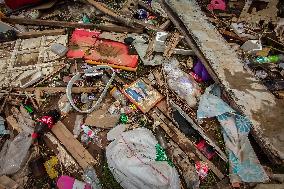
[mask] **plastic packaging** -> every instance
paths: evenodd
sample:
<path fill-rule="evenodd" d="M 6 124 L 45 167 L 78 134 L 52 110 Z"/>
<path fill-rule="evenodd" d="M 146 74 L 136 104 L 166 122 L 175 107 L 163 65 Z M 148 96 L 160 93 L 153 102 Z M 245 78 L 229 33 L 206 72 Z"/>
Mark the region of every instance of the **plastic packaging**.
<path fill-rule="evenodd" d="M 275 55 L 264 57 L 260 56 L 255 59 L 255 62 L 260 63 L 276 63 L 282 61 L 284 61 L 284 55 L 280 54 L 281 55 Z"/>
<path fill-rule="evenodd" d="M 86 183 L 90 184 L 92 189 L 100 189 L 103 187 L 101 187 L 99 179 L 98 179 L 95 171 L 94 168 L 90 167 L 88 167 L 84 172 L 83 176 L 82 177 L 83 179 Z"/>
<path fill-rule="evenodd" d="M 175 59 L 172 59 L 170 63 L 168 63 L 164 64 L 164 69 L 166 74 L 166 78 L 168 83 L 169 88 L 178 94 L 182 99 L 186 100 L 187 104 L 191 107 L 195 107 L 198 99 L 201 94 L 200 93 L 200 88 L 197 83 L 192 77 L 181 70 L 178 66 L 179 62 Z"/>
<path fill-rule="evenodd" d="M 110 93 L 112 96 L 113 97 L 117 100 L 124 106 L 126 106 L 127 99 L 125 97 L 120 90 L 115 87 L 110 91 Z"/>
<path fill-rule="evenodd" d="M 97 128 L 93 130 L 88 127 L 89 126 L 83 125 L 81 127 L 83 131 L 89 138 L 90 139 L 91 139 L 95 142 L 100 146 L 101 145 L 101 141 L 99 137 L 98 138 L 98 133 L 102 130 L 98 128 Z M 85 138 L 84 138 L 85 140 L 87 139 Z"/>
<path fill-rule="evenodd" d="M 57 187 L 60 189 L 92 189 L 90 185 L 86 183 L 80 181 L 72 177 L 66 176 L 67 175 L 62 175 L 62 177 L 61 175 L 57 181 Z"/>
<path fill-rule="evenodd" d="M 200 177 L 201 180 L 203 180 L 207 177 L 209 170 L 207 163 L 202 161 L 198 161 L 195 163 L 195 167 L 199 177 Z"/>
<path fill-rule="evenodd" d="M 138 9 L 136 15 L 137 18 L 140 19 L 147 19 L 149 15 L 148 12 L 144 9 Z"/>
<path fill-rule="evenodd" d="M 68 114 L 72 109 L 72 107 L 67 98 L 67 95 L 66 94 L 62 96 L 58 102 L 58 107 L 61 113 L 64 114 Z"/>
<path fill-rule="evenodd" d="M 41 136 L 50 130 L 53 126 L 60 118 L 60 113 L 56 110 L 52 110 L 48 112 L 47 115 L 43 116 L 37 120 L 34 130 L 34 132 L 32 134 L 32 138 L 35 139 Z"/>
<path fill-rule="evenodd" d="M 211 80 L 211 77 L 205 67 L 199 59 L 195 65 L 194 65 L 193 69 L 194 73 L 198 76 L 201 81 L 206 81 L 204 82 Z M 197 81 L 199 80 L 194 79 Z"/>
<path fill-rule="evenodd" d="M 120 133 L 124 127 L 118 126 L 114 128 L 115 132 L 109 131 L 113 134 L 108 134 L 107 139 L 116 139 L 107 146 L 106 150 L 106 154 L 107 160 L 109 167 L 118 183 L 125 189 L 179 189 L 180 187 L 179 181 L 179 177 L 175 167 L 170 166 L 167 161 L 155 161 L 156 157 L 156 149 L 155 147 L 158 143 L 155 137 L 151 131 L 145 128 L 139 128 L 129 131 Z M 120 132 L 116 133 L 119 128 L 123 128 Z"/>
<path fill-rule="evenodd" d="M 11 143 L 9 139 L 4 145 L 0 153 L 0 175 L 6 174 L 7 175 L 13 174 L 20 170 L 20 169 L 27 159 L 28 151 L 32 143 L 32 138 L 30 134 L 25 132 L 20 132 Z"/>

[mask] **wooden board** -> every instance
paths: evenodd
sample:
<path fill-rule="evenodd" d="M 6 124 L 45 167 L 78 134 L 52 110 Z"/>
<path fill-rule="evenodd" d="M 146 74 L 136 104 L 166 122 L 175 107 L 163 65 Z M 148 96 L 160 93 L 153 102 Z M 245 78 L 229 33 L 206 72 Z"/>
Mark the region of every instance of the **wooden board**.
<path fill-rule="evenodd" d="M 22 39 L 33 38 L 44 36 L 50 36 L 61 35 L 65 34 L 65 29 L 55 29 L 53 30 L 48 30 L 38 31 L 34 31 L 28 32 L 18 33 L 17 36 L 18 37 Z"/>
<path fill-rule="evenodd" d="M 18 123 L 16 119 L 12 116 L 8 116 L 7 118 L 6 116 L 6 120 L 9 125 L 11 125 L 12 128 L 18 132 L 21 132 L 23 130 Z"/>
<path fill-rule="evenodd" d="M 92 166 L 98 164 L 97 160 L 95 160 L 93 156 L 89 153 L 77 139 L 75 139 L 73 135 L 66 127 L 61 121 L 60 121 L 56 123 L 51 130 L 53 134 L 57 137 L 67 150 L 82 168 L 85 169 L 89 166 Z"/>
<path fill-rule="evenodd" d="M 96 29 L 104 31 L 117 32 L 125 32 L 142 33 L 143 31 L 142 29 L 138 28 L 132 28 L 115 25 L 105 24 L 95 24 L 71 22 L 59 21 L 50 20 L 30 19 L 22 18 L 18 17 L 12 18 L 4 17 L 6 18 L 2 18 L 3 21 L 12 24 L 32 25 L 43 26 L 48 26 L 66 28 L 79 28 L 92 29 Z"/>
<path fill-rule="evenodd" d="M 4 175 L 0 177 L 0 189 L 17 189 L 19 186 L 15 181 L 8 177 Z"/>
<path fill-rule="evenodd" d="M 15 88 L 16 91 L 18 91 L 33 92 L 38 91 L 42 93 L 42 92 L 49 93 L 49 94 L 61 92 L 62 93 L 66 93 L 66 87 L 33 87 L 29 88 Z M 94 87 L 72 87 L 72 93 L 87 93 L 96 92 L 97 89 Z"/>

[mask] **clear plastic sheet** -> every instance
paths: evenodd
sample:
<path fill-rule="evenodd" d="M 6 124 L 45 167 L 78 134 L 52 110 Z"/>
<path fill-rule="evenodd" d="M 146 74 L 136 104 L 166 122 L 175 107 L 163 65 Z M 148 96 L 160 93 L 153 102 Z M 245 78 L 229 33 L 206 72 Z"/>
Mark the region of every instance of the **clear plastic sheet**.
<path fill-rule="evenodd" d="M 17 135 L 13 141 L 7 141 L 2 149 L 0 153 L 0 175 L 8 175 L 13 174 L 20 170 L 27 158 L 29 148 L 30 148 L 32 142 L 32 138 L 30 134 L 25 132 L 22 132 Z"/>
<path fill-rule="evenodd" d="M 167 63 L 164 64 L 164 69 L 169 88 L 178 94 L 182 99 L 186 100 L 187 104 L 191 107 L 195 107 L 197 104 L 198 99 L 201 94 L 200 93 L 200 88 L 195 80 L 189 75 L 182 71 L 179 67 L 179 63 L 176 59 L 172 59 L 171 62 Z"/>

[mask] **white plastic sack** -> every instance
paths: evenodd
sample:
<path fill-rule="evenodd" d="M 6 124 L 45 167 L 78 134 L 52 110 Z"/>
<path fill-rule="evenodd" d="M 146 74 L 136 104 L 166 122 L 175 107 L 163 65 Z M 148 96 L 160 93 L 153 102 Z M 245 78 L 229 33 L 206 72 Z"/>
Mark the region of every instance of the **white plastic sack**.
<path fill-rule="evenodd" d="M 168 63 L 164 64 L 164 70 L 166 74 L 166 78 L 168 83 L 169 88 L 178 94 L 182 99 L 186 100 L 187 104 L 191 107 L 195 107 L 197 104 L 198 98 L 199 98 L 201 94 L 200 92 L 200 88 L 195 80 L 189 75 L 184 72 L 179 68 L 179 64 L 178 60 L 173 58 L 170 63 Z"/>
<path fill-rule="evenodd" d="M 179 177 L 177 172 L 175 168 L 170 166 L 167 161 L 155 161 L 156 155 L 156 150 L 155 145 L 158 143 L 151 131 L 145 128 L 138 128 L 133 130 L 120 133 L 122 134 L 117 135 L 115 140 L 108 145 L 106 149 L 106 155 L 109 167 L 113 174 L 116 179 L 121 186 L 126 189 L 180 189 L 179 181 Z"/>
<path fill-rule="evenodd" d="M 15 138 L 12 142 L 8 141 L 5 143 L 0 153 L 0 175 L 6 174 L 8 175 L 13 174 L 20 170 L 21 166 L 22 167 L 26 160 L 27 154 L 28 156 L 28 151 L 32 143 L 32 138 L 30 134 L 25 132 L 20 132 Z"/>

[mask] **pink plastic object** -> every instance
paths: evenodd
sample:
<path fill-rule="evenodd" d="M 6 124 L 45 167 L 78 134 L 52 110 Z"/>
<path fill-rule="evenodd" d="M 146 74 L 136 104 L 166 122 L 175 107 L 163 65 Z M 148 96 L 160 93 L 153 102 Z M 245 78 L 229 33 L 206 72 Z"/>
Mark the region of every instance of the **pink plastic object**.
<path fill-rule="evenodd" d="M 83 58 L 85 55 L 85 50 L 86 50 L 91 46 L 92 46 L 96 43 L 98 36 L 99 38 L 100 32 L 98 31 L 90 31 L 83 29 L 76 29 L 73 33 L 71 38 L 70 40 L 71 44 L 75 44 L 77 46 L 69 48 L 67 55 L 68 58 Z"/>
<path fill-rule="evenodd" d="M 209 169 L 207 163 L 202 161 L 197 161 L 196 163 L 195 161 L 195 166 L 197 173 L 201 180 L 205 179 L 205 178 L 208 174 Z"/>
<path fill-rule="evenodd" d="M 208 10 L 212 11 L 216 9 L 219 10 L 223 10 L 223 12 L 226 8 L 226 5 L 224 1 L 225 0 L 211 0 L 211 3 L 207 5 Z"/>
<path fill-rule="evenodd" d="M 62 177 L 61 175 L 57 181 L 57 187 L 60 189 L 91 189 L 91 186 L 88 184 L 80 181 L 72 177 L 67 176 L 63 175 Z"/>
<path fill-rule="evenodd" d="M 99 62 L 101 64 L 106 64 L 115 65 L 123 67 L 133 68 L 137 68 L 138 64 L 138 55 L 133 55 L 129 54 L 129 49 L 127 45 L 123 43 L 110 40 L 106 39 L 99 38 L 100 32 L 78 29 L 74 31 L 70 40 L 69 49 L 67 53 L 67 58 L 83 58 L 86 60 L 91 60 L 95 62 Z"/>

